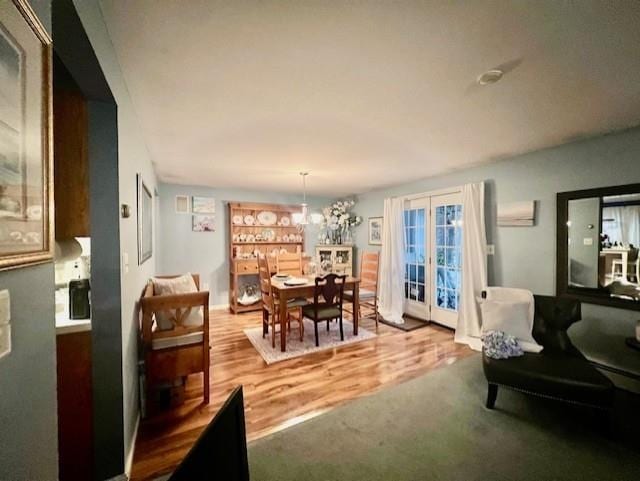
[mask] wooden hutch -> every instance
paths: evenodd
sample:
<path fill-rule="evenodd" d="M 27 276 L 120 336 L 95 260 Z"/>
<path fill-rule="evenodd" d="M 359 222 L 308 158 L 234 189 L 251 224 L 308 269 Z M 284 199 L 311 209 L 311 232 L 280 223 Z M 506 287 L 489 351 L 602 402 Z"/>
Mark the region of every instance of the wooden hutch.
<path fill-rule="evenodd" d="M 255 285 L 255 294 L 259 297 L 257 253 L 268 255 L 271 269 L 275 271 L 277 253 L 282 251 L 295 252 L 304 250 L 304 231 L 299 230 L 293 223 L 292 214 L 301 212 L 301 207 L 288 205 L 234 202 L 228 202 L 229 263 L 230 267 L 229 298 L 229 304 L 231 312 L 236 313 L 259 310 L 261 306 L 260 300 L 244 306 L 239 301 L 247 286 Z"/>

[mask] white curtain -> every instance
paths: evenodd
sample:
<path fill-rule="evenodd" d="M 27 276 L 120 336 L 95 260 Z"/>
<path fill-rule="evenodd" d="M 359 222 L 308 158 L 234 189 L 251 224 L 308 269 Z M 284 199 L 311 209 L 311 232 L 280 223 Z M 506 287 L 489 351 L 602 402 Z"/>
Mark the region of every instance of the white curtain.
<path fill-rule="evenodd" d="M 387 321 L 400 324 L 404 323 L 403 316 L 404 294 L 404 248 L 405 244 L 403 218 L 404 200 L 400 198 L 387 198 L 384 202 L 384 209 L 379 287 L 379 314 Z"/>
<path fill-rule="evenodd" d="M 617 207 L 607 207 L 603 208 L 603 233 L 607 234 L 611 243 L 615 242 L 628 244 L 632 244 L 637 248 L 640 244 L 640 206 L 621 206 Z"/>
<path fill-rule="evenodd" d="M 486 237 L 484 209 L 484 183 L 467 184 L 463 188 L 463 220 L 461 296 L 459 310 L 459 317 L 454 340 L 459 343 L 468 344 L 472 349 L 481 350 L 481 319 L 479 305 L 477 300 L 487 285 Z"/>

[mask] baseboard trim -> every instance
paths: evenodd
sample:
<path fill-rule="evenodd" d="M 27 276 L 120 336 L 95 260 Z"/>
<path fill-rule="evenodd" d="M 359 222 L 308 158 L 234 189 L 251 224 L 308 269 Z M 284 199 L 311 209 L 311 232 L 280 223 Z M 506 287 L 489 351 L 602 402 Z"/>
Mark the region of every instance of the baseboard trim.
<path fill-rule="evenodd" d="M 130 479 L 131 475 L 133 461 L 135 449 L 141 418 L 140 413 L 138 413 L 131 441 L 130 449 L 126 456 L 125 465 L 125 471 L 124 475 L 126 480 Z"/>

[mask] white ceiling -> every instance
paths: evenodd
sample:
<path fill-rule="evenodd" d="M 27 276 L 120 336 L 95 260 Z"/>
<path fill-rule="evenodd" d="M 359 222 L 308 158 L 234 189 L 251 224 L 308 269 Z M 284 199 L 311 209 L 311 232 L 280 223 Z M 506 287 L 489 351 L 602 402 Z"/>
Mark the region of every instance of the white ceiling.
<path fill-rule="evenodd" d="M 298 171 L 309 170 L 309 192 L 327 195 L 359 193 L 589 136 L 640 124 L 640 1 L 563 1 L 559 0 L 436 2 L 347 1 L 137 0 L 102 0 L 102 9 L 159 178 L 167 182 L 278 191 L 301 191 Z M 480 73 L 502 64 L 507 73 L 501 82 L 483 88 L 473 82 Z"/>

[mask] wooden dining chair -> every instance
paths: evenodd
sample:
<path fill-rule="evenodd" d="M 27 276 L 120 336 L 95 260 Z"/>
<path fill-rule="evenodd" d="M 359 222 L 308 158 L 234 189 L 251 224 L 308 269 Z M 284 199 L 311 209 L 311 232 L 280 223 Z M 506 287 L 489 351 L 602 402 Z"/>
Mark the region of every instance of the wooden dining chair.
<path fill-rule="evenodd" d="M 279 274 L 288 274 L 292 276 L 301 276 L 303 272 L 302 254 L 300 250 L 294 253 L 281 253 L 276 256 L 276 272 Z"/>
<path fill-rule="evenodd" d="M 303 315 L 314 322 L 315 340 L 315 345 L 319 347 L 318 328 L 318 323 L 324 321 L 327 323 L 327 331 L 330 331 L 330 320 L 338 319 L 339 323 L 341 340 L 344 340 L 343 325 L 343 317 L 342 310 L 344 295 L 344 289 L 347 276 L 332 273 L 322 277 L 316 277 L 315 281 L 314 298 L 313 303 L 302 308 Z"/>
<path fill-rule="evenodd" d="M 377 306 L 378 292 L 379 264 L 379 253 L 374 251 L 364 251 L 361 256 L 360 263 L 360 272 L 359 276 L 360 280 L 359 301 L 358 310 L 359 318 L 363 319 L 362 310 L 363 308 L 371 310 L 366 317 L 374 315 L 377 329 L 379 320 L 379 315 Z M 353 293 L 347 292 L 344 297 L 347 302 L 353 301 Z M 350 309 L 345 308 L 345 312 L 353 313 Z"/>
<path fill-rule="evenodd" d="M 304 325 L 302 313 L 302 302 L 294 298 L 288 303 L 287 310 L 287 319 L 283 320 L 279 320 L 279 304 L 272 292 L 271 279 L 271 274 L 267 257 L 263 255 L 258 255 L 258 265 L 259 279 L 262 302 L 262 310 L 263 338 L 267 335 L 271 326 L 272 347 L 275 348 L 276 330 L 276 325 L 280 324 L 280 329 L 286 328 L 290 331 L 292 319 L 297 320 L 299 329 L 300 341 L 303 342 L 304 332 Z M 306 300 L 302 301 L 306 304 Z"/>

